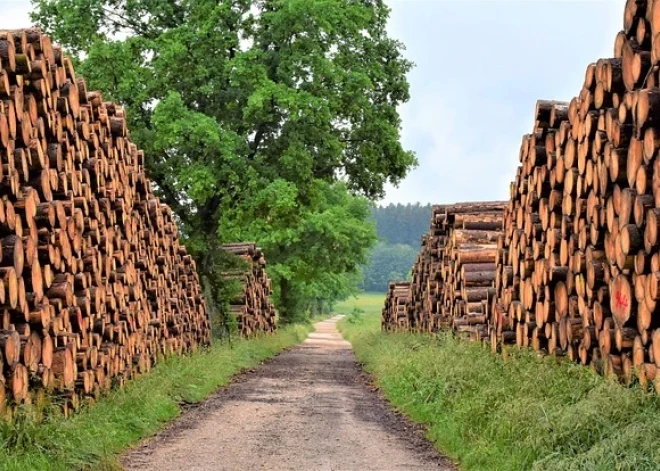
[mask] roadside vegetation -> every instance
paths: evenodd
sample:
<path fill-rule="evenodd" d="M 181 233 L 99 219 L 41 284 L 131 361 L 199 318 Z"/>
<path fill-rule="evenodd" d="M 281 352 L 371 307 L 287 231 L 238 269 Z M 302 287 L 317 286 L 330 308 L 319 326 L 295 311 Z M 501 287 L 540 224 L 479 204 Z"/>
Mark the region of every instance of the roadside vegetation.
<path fill-rule="evenodd" d="M 376 296 L 369 294 L 342 304 L 338 310 L 350 315 L 339 324 L 344 336 L 353 344 L 357 358 L 374 377 L 376 384 L 395 407 L 415 421 L 428 426 L 428 436 L 441 451 L 457 462 L 465 470 L 654 470 L 660 469 L 660 420 L 660 400 L 634 387 L 626 388 L 571 362 L 537 357 L 530 352 L 511 349 L 506 357 L 492 354 L 489 349 L 478 344 L 457 340 L 446 334 L 435 338 L 424 335 L 380 332 L 380 313 L 376 306 Z"/>
<path fill-rule="evenodd" d="M 41 470 L 120 469 L 117 460 L 118 454 L 138 442 L 141 438 L 153 435 L 182 412 L 184 406 L 200 402 L 230 381 L 233 376 L 243 370 L 252 368 L 281 351 L 302 341 L 311 329 L 311 324 L 286 325 L 275 334 L 250 340 L 236 339 L 215 342 L 213 348 L 183 357 L 170 357 L 158 365 L 149 373 L 129 382 L 125 388 L 114 391 L 94 404 L 68 419 L 46 406 L 25 409 L 12 422 L 0 421 L 0 469 L 11 471 Z"/>

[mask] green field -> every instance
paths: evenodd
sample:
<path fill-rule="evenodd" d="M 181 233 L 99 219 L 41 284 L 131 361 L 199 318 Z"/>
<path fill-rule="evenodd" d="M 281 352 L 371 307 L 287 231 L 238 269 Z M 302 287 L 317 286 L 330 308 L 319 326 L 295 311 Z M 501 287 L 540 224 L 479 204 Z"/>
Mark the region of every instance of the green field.
<path fill-rule="evenodd" d="M 438 449 L 459 463 L 462 469 L 490 471 L 511 470 L 660 470 L 660 399 L 637 388 L 627 388 L 593 373 L 587 368 L 565 361 L 559 362 L 551 357 L 540 358 L 528 351 L 510 350 L 507 358 L 493 354 L 482 345 L 457 340 L 446 334 L 435 338 L 423 335 L 381 332 L 379 313 L 371 308 L 377 297 L 369 294 L 345 306 L 366 306 L 370 313 L 363 316 L 349 316 L 339 324 L 345 337 L 353 344 L 357 358 L 374 377 L 377 384 L 395 407 L 416 421 L 428 426 L 428 435 Z"/>
<path fill-rule="evenodd" d="M 303 340 L 311 329 L 311 325 L 292 325 L 280 329 L 277 334 L 250 340 L 238 340 L 216 344 L 209 350 L 185 357 L 172 357 L 155 367 L 150 373 L 130 382 L 124 389 L 113 392 L 96 404 L 65 420 L 59 415 L 32 412 L 20 415 L 12 422 L 0 421 L 0 469 L 16 471 L 41 470 L 119 469 L 116 459 L 118 454 L 144 437 L 152 435 L 181 413 L 181 406 L 201 401 L 225 384 L 239 371 L 254 367 L 264 360 Z"/>
<path fill-rule="evenodd" d="M 367 292 L 368 293 L 363 293 L 356 297 L 352 297 L 346 300 L 341 302 L 336 305 L 334 311 L 339 314 L 343 314 L 348 315 L 355 309 L 363 310 L 365 315 L 380 315 L 385 298 L 385 293 L 381 293 Z"/>

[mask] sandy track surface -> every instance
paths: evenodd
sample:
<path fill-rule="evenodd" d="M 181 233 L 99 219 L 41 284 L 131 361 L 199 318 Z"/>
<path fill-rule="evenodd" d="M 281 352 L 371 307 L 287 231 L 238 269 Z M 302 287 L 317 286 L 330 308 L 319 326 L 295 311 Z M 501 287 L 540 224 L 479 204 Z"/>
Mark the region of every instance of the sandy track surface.
<path fill-rule="evenodd" d="M 315 325 L 316 329 L 301 345 L 285 352 L 251 372 L 245 374 L 201 405 L 184 414 L 162 433 L 128 453 L 121 462 L 127 470 L 191 471 L 224 470 L 361 471 L 454 470 L 453 465 L 438 454 L 422 436 L 421 431 L 396 414 L 377 393 L 369 389 L 367 380 L 356 365 L 351 345 L 342 338 L 335 326 L 339 316 Z"/>

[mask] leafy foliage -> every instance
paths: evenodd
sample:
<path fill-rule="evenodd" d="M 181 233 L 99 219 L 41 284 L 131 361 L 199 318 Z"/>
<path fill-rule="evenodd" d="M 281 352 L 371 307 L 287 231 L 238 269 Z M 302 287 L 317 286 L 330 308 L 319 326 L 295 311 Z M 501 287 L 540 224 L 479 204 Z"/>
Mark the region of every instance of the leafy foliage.
<path fill-rule="evenodd" d="M 164 200 L 173 207 L 204 270 L 219 270 L 213 256 L 221 242 L 253 240 L 262 246 L 271 266 L 281 313 L 288 317 L 346 294 L 356 281 L 367 250 L 374 242 L 373 230 L 367 222 L 366 200 L 382 197 L 385 183 L 399 183 L 416 162 L 414 154 L 401 148 L 397 107 L 410 98 L 406 74 L 413 65 L 402 57 L 403 45 L 387 36 L 386 27 L 389 11 L 382 0 L 175 0 L 34 0 L 34 18 L 64 47 L 78 55 L 80 73 L 87 78 L 91 88 L 103 90 L 106 96 L 127 106 L 133 139 L 146 151 L 148 169 Z M 215 284 L 217 277 L 208 272 L 206 278 Z"/>
<path fill-rule="evenodd" d="M 321 300 L 334 300 L 352 291 L 356 285 L 361 265 L 367 261 L 367 251 L 363 249 L 375 243 L 375 229 L 366 221 L 369 215 L 369 205 L 365 199 L 352 196 L 340 184 L 330 185 L 317 179 L 310 195 L 314 195 L 306 207 L 297 206 L 298 190 L 292 183 L 279 179 L 256 192 L 249 205 L 243 205 L 239 211 L 229 211 L 223 214 L 220 227 L 223 239 L 232 236 L 242 239 L 255 237 L 269 256 L 269 273 L 278 289 L 276 293 L 276 303 L 292 314 L 290 318 L 311 308 Z"/>

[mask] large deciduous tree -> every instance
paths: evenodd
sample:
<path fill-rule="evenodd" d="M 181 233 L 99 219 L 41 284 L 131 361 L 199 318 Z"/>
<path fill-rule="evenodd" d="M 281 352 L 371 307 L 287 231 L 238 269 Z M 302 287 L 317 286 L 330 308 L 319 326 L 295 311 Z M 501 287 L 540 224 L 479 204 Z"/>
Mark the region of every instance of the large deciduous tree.
<path fill-rule="evenodd" d="M 412 64 L 402 57 L 403 46 L 385 32 L 390 10 L 379 0 L 34 0 L 34 19 L 80 61 L 79 68 L 91 85 L 127 107 L 132 136 L 146 152 L 148 169 L 164 200 L 174 208 L 208 275 L 216 271 L 213 254 L 220 242 L 251 238 L 263 246 L 275 279 L 280 311 L 287 317 L 309 307 L 310 303 L 345 292 L 374 240 L 373 228 L 368 222 L 367 200 L 381 198 L 386 182 L 397 184 L 415 163 L 414 154 L 401 148 L 398 106 L 409 99 L 406 75 Z"/>

